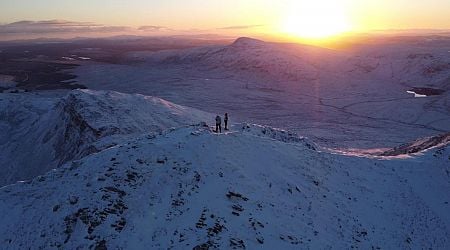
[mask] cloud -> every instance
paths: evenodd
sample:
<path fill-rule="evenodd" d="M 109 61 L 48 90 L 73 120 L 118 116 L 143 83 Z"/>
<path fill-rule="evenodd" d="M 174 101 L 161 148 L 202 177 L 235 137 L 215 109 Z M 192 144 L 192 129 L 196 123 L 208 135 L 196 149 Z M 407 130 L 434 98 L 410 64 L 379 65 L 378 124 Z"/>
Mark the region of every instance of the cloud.
<path fill-rule="evenodd" d="M 12 35 L 17 34 L 43 34 L 66 33 L 105 33 L 122 32 L 129 31 L 131 28 L 124 26 L 109 26 L 103 25 L 87 22 L 77 22 L 61 20 L 46 20 L 44 21 L 20 21 L 12 23 L 0 25 L 0 34 Z"/>
<path fill-rule="evenodd" d="M 253 28 L 262 27 L 266 25 L 258 24 L 260 25 L 246 25 L 234 26 L 222 27 L 217 29 L 226 30 L 234 30 L 249 29 Z"/>
<path fill-rule="evenodd" d="M 23 40 L 41 38 L 62 38 L 64 39 L 78 37 L 103 37 L 121 35 L 145 35 L 174 36 L 178 35 L 183 36 L 195 36 L 199 35 L 203 36 L 215 33 L 225 33 L 224 31 L 243 30 L 260 27 L 266 25 L 250 25 L 232 26 L 213 29 L 175 29 L 165 26 L 146 24 L 139 27 L 119 26 L 111 26 L 99 24 L 91 22 L 84 22 L 61 20 L 48 20 L 34 21 L 25 20 L 16 22 L 4 24 L 0 23 L 0 41 L 15 40 Z M 216 32 L 221 29 L 223 32 Z"/>
<path fill-rule="evenodd" d="M 164 26 L 147 25 L 146 26 L 142 26 L 138 28 L 138 30 L 148 32 L 152 32 L 161 31 L 170 30 L 170 29 Z"/>

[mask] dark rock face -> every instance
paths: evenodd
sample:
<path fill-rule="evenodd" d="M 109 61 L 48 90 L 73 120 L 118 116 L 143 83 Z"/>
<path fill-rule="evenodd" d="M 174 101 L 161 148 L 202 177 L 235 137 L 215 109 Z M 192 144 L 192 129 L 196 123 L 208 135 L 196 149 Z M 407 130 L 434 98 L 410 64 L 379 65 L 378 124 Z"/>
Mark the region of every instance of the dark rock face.
<path fill-rule="evenodd" d="M 436 146 L 447 144 L 450 142 L 450 133 L 446 133 L 446 134 L 439 135 L 434 137 L 427 138 L 415 141 L 415 142 L 402 145 L 394 148 L 390 150 L 384 152 L 379 155 L 382 156 L 395 156 L 405 154 L 411 154 L 418 153 Z"/>
<path fill-rule="evenodd" d="M 420 95 L 433 96 L 444 94 L 445 90 L 432 88 L 416 87 L 409 90 L 415 93 Z"/>

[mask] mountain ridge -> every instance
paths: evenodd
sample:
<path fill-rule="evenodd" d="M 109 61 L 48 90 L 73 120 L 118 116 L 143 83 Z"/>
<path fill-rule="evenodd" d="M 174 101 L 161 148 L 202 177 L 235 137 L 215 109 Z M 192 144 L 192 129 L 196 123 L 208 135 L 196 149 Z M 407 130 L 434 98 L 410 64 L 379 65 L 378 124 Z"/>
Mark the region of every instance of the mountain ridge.
<path fill-rule="evenodd" d="M 0 189 L 0 210 L 5 211 L 0 230 L 0 240 L 5 246 L 24 247 L 31 245 L 38 247 L 74 248 L 119 247 L 138 249 L 153 248 L 246 248 L 282 246 L 286 249 L 334 247 L 389 248 L 415 247 L 424 245 L 440 248 L 447 246 L 450 233 L 447 193 L 443 192 L 424 197 L 422 188 L 444 190 L 450 183 L 441 173 L 441 169 L 427 167 L 448 162 L 449 148 L 444 147 L 413 160 L 391 161 L 380 162 L 372 159 L 331 154 L 315 149 L 311 143 L 287 132 L 250 124 L 234 125 L 229 133 L 216 134 L 205 124 L 170 129 L 158 134 L 148 133 L 65 165 L 31 181 L 10 185 Z M 418 177 L 427 168 L 428 175 Z"/>
<path fill-rule="evenodd" d="M 25 180 L 59 166 L 68 161 L 79 159 L 85 156 L 102 150 L 113 145 L 127 137 L 147 131 L 158 132 L 172 127 L 204 121 L 212 115 L 208 113 L 174 104 L 156 97 L 148 97 L 141 95 L 133 95 L 110 91 L 75 90 L 63 97 L 49 98 L 40 95 L 28 94 L 19 99 L 17 95 L 11 94 L 3 95 L 0 104 L 3 110 L 1 124 L 4 128 L 0 133 L 1 148 L 0 163 L 5 167 L 0 169 L 0 186 L 20 180 Z M 16 125 L 19 120 L 21 125 Z M 22 155 L 27 155 L 26 159 Z"/>

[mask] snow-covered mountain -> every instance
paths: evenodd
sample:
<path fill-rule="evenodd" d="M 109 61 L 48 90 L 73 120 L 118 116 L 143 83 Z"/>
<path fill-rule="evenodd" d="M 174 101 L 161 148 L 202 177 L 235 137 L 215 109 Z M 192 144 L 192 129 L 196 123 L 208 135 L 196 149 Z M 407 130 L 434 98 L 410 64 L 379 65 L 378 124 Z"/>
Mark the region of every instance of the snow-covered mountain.
<path fill-rule="evenodd" d="M 62 167 L 28 181 L 0 188 L 0 209 L 2 216 L 0 227 L 0 240 L 3 248 L 50 248 L 73 249 L 78 248 L 107 249 L 197 249 L 220 248 L 315 249 L 332 248 L 395 249 L 422 248 L 447 249 L 450 245 L 450 177 L 450 147 L 444 145 L 419 156 L 401 159 L 375 159 L 340 155 L 323 152 L 309 140 L 281 130 L 247 124 L 235 125 L 229 133 L 215 134 L 205 124 L 179 127 L 159 134 L 146 133 L 75 161 L 69 162 Z"/>
<path fill-rule="evenodd" d="M 0 222 L 0 241 L 3 249 L 32 248 L 159 249 L 255 248 L 259 247 L 291 249 L 306 248 L 429 248 L 445 249 L 450 246 L 450 194 L 444 190 L 450 190 L 450 151 L 448 135 L 425 139 L 387 151 L 384 156 L 344 153 L 323 148 L 306 138 L 290 132 L 265 126 L 235 123 L 227 133 L 215 134 L 206 122 L 214 119 L 214 115 L 168 102 L 159 98 L 108 91 L 75 90 L 61 97 L 43 93 L 5 94 L 1 96 L 1 167 L 0 210 L 3 216 Z"/>
<path fill-rule="evenodd" d="M 76 70 L 79 83 L 94 89 L 107 89 L 130 93 L 138 93 L 160 97 L 175 103 L 215 113 L 229 112 L 234 119 L 281 128 L 307 136 L 321 145 L 337 148 L 372 148 L 391 147 L 410 142 L 418 138 L 433 136 L 450 131 L 450 67 L 450 38 L 439 42 L 412 42 L 405 38 L 395 41 L 372 43 L 344 49 L 335 50 L 305 45 L 266 42 L 249 38 L 239 38 L 232 44 L 220 46 L 208 46 L 183 50 L 133 53 L 129 55 L 135 63 L 125 65 L 109 64 L 95 64 L 83 66 Z M 413 92 L 428 96 L 423 98 L 416 98 Z"/>
<path fill-rule="evenodd" d="M 376 79 L 392 80 L 410 86 L 425 86 L 442 88 L 448 90 L 450 86 L 448 82 L 450 67 L 450 61 L 446 47 L 438 48 L 434 47 L 432 43 L 419 44 L 415 43 L 407 44 L 371 45 L 361 46 L 353 50 L 334 50 L 308 45 L 281 43 L 273 43 L 245 37 L 240 37 L 232 44 L 225 46 L 208 46 L 183 50 L 161 51 L 144 55 L 145 60 L 159 64 L 169 64 L 193 65 L 211 71 L 227 71 L 235 74 L 273 80 L 279 81 L 296 81 L 300 83 L 320 79 L 325 75 L 337 76 L 344 73 L 349 77 L 361 77 L 368 74 Z"/>
<path fill-rule="evenodd" d="M 133 53 L 125 65 L 93 63 L 77 69 L 80 83 L 90 88 L 114 90 L 158 96 L 164 99 L 136 94 L 125 94 L 113 91 L 76 90 L 63 95 L 59 92 L 0 94 L 0 249 L 207 249 L 211 248 L 226 249 L 260 248 L 275 249 L 424 249 L 450 249 L 450 117 L 449 60 L 446 40 L 438 46 L 427 43 L 368 45 L 346 51 L 339 51 L 303 45 L 270 43 L 248 38 L 241 38 L 229 45 L 147 53 Z M 214 133 L 207 123 L 213 122 L 215 115 L 229 112 L 232 125 L 231 130 L 221 134 Z M 406 90 L 424 92 L 434 95 L 416 98 Z M 240 124 L 239 120 L 268 125 Z"/>
<path fill-rule="evenodd" d="M 288 81 L 292 80 L 301 81 L 316 79 L 321 70 L 326 70 L 324 67 L 330 62 L 345 58 L 341 53 L 331 50 L 312 46 L 287 44 L 270 43 L 255 39 L 244 37 L 243 36 L 230 45 L 224 46 L 207 46 L 193 49 L 168 51 L 161 51 L 148 55 L 145 60 L 150 63 L 174 65 L 172 64 L 193 65 L 198 68 L 219 72 L 227 71 L 238 75 L 243 74 L 249 77 L 270 79 L 278 81 Z"/>
<path fill-rule="evenodd" d="M 371 76 L 398 83 L 406 87 L 412 88 L 417 87 L 422 87 L 435 88 L 444 91 L 450 90 L 450 85 L 449 81 L 450 77 L 450 59 L 448 51 L 441 49 L 422 47 L 405 47 L 400 45 L 381 49 L 370 48 L 362 52 L 361 55 L 349 59 L 349 63 L 355 66 L 350 72 L 361 75 L 367 74 Z"/>
<path fill-rule="evenodd" d="M 20 180 L 27 180 L 74 159 L 79 159 L 85 156 L 115 145 L 127 136 L 131 136 L 145 132 L 158 132 L 173 127 L 200 122 L 209 119 L 214 116 L 197 110 L 177 105 L 158 98 L 139 95 L 131 95 L 110 91 L 75 90 L 63 97 L 57 98 L 44 94 L 3 94 L 0 98 L 0 164 L 0 186 Z"/>

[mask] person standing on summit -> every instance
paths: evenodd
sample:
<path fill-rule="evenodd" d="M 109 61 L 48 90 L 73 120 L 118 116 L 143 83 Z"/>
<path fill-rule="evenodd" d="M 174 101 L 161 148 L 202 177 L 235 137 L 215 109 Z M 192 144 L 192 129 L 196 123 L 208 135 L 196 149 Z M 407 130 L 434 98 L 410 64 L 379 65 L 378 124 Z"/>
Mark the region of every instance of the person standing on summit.
<path fill-rule="evenodd" d="M 218 114 L 216 117 L 216 133 L 221 133 L 221 118 Z"/>
<path fill-rule="evenodd" d="M 225 113 L 224 118 L 224 130 L 227 131 L 228 129 L 228 113 Z"/>

